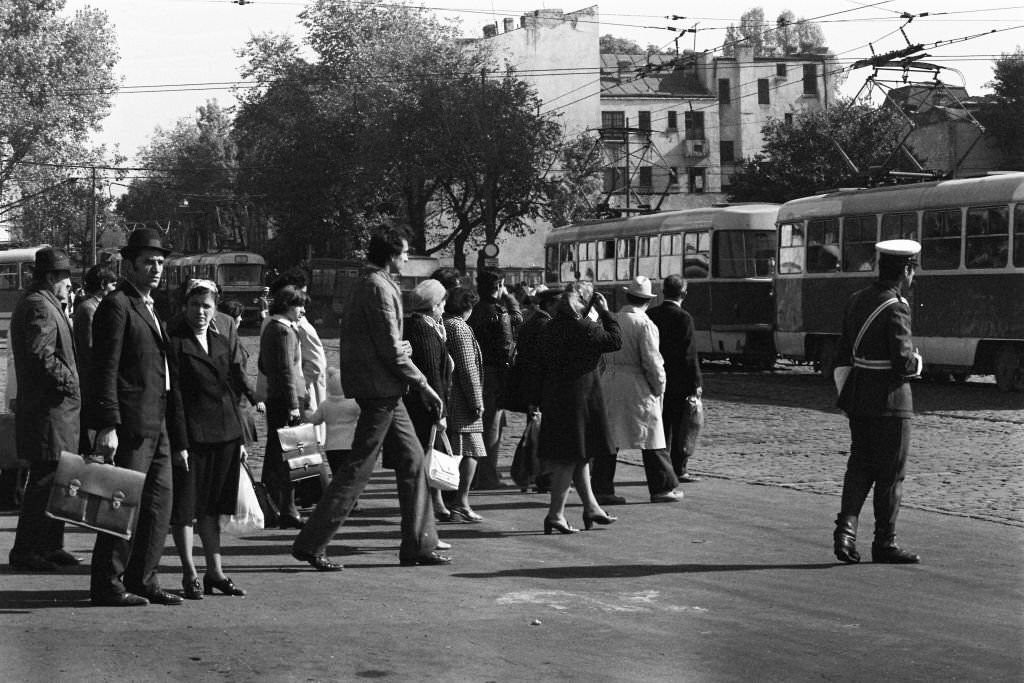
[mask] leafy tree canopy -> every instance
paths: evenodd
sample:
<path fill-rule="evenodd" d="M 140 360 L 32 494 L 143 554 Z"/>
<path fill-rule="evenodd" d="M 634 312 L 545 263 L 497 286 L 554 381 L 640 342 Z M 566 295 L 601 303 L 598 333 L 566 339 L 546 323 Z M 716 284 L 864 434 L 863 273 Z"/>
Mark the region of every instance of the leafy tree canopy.
<path fill-rule="evenodd" d="M 742 14 L 738 25 L 730 24 L 726 31 L 723 55 L 734 56 L 738 47 L 753 47 L 755 56 L 782 56 L 806 53 L 825 46 L 825 35 L 820 25 L 802 18 L 798 19 L 792 11 L 786 10 L 780 13 L 773 24 L 766 21 L 763 8 L 755 7 Z"/>
<path fill-rule="evenodd" d="M 1003 53 L 993 66 L 994 78 L 987 85 L 993 88 L 994 96 L 984 103 L 979 114 L 979 118 L 986 128 L 999 142 L 1004 151 L 1009 169 L 1024 170 L 1024 127 L 1021 122 L 1024 121 L 1024 51 L 1018 46 L 1013 53 Z"/>
<path fill-rule="evenodd" d="M 782 202 L 844 185 L 863 183 L 868 169 L 882 163 L 898 145 L 902 137 L 903 119 L 890 108 L 876 108 L 861 104 L 841 103 L 828 109 L 796 114 L 791 125 L 779 119 L 772 119 L 762 129 L 764 144 L 763 150 L 746 161 L 734 177 L 730 192 L 730 200 Z M 845 161 L 840 148 L 860 171 L 856 174 Z"/>

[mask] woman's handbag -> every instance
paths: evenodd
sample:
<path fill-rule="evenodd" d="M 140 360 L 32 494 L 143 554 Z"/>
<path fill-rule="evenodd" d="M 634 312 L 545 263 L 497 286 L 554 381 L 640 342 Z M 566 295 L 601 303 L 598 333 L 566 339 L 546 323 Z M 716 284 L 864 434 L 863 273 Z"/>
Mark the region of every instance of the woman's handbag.
<path fill-rule="evenodd" d="M 531 419 L 527 421 L 524 431 L 515 450 L 510 470 L 511 477 L 515 483 L 522 491 L 526 491 L 529 486 L 535 482 L 536 478 L 540 473 L 538 453 L 541 415 L 537 414 Z"/>
<path fill-rule="evenodd" d="M 455 456 L 449 440 L 445 431 L 433 426 L 431 428 L 429 441 L 430 447 L 426 454 L 426 477 L 429 486 L 444 491 L 453 491 L 458 489 L 460 481 L 459 467 L 461 460 L 461 456 Z M 438 434 L 445 450 L 441 451 L 434 448 Z"/>
<path fill-rule="evenodd" d="M 241 534 L 265 528 L 265 517 L 258 498 L 256 494 L 252 475 L 244 459 L 240 463 L 238 491 L 236 501 L 236 512 L 231 515 L 220 515 L 220 527 L 222 532 L 232 534 Z"/>
<path fill-rule="evenodd" d="M 81 455 L 62 451 L 46 508 L 46 516 L 113 535 L 126 540 L 130 539 L 135 530 L 145 477 L 144 473 L 130 469 L 107 464 L 89 463 Z"/>
<path fill-rule="evenodd" d="M 282 455 L 288 466 L 290 480 L 294 482 L 313 477 L 320 477 L 324 467 L 324 460 L 320 445 L 317 439 L 315 425 L 308 423 L 304 423 L 295 426 L 278 428 L 277 432 L 282 451 Z"/>

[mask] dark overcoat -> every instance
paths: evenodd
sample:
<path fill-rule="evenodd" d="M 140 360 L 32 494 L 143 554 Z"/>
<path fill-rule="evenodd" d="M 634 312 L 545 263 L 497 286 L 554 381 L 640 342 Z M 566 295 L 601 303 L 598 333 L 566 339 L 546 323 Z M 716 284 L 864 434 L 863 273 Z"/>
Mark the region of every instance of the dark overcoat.
<path fill-rule="evenodd" d="M 157 438 L 163 429 L 166 407 L 167 366 L 165 337 L 162 327 L 149 311 L 141 294 L 130 282 L 122 281 L 117 288 L 101 301 L 93 318 L 93 346 L 89 380 L 85 390 L 87 423 L 90 428 L 98 430 L 116 427 L 120 438 Z"/>
<path fill-rule="evenodd" d="M 838 365 L 854 365 L 837 405 L 851 417 L 889 417 L 910 418 L 913 414 L 912 396 L 909 381 L 919 371 L 911 334 L 911 314 L 908 302 L 901 296 L 895 284 L 879 281 L 855 293 L 848 302 L 844 313 L 843 328 L 837 352 Z M 897 302 L 886 307 L 867 329 L 856 351 L 852 348 L 863 323 L 880 304 L 891 298 L 898 298 Z M 853 355 L 873 366 L 889 364 L 886 369 L 870 369 L 858 367 Z"/>
<path fill-rule="evenodd" d="M 540 335 L 542 373 L 541 408 L 542 417 L 539 441 L 539 458 L 546 460 L 581 463 L 593 458 L 608 457 L 615 451 L 609 435 L 598 369 L 602 354 L 618 350 L 621 346 L 620 325 L 610 313 L 602 311 L 599 323 L 586 318 L 580 319 L 562 312 L 544 327 Z"/>
<path fill-rule="evenodd" d="M 57 297 L 48 290 L 33 285 L 17 303 L 12 314 L 9 338 L 14 356 L 17 379 L 16 413 L 15 417 L 17 450 L 20 457 L 31 462 L 57 461 L 62 450 L 78 452 L 81 421 L 81 393 L 74 339 L 70 323 Z"/>
<path fill-rule="evenodd" d="M 226 443 L 241 438 L 242 428 L 238 413 L 238 397 L 234 388 L 244 383 L 240 375 L 244 374 L 226 336 L 208 329 L 206 336 L 209 353 L 202 348 L 183 316 L 176 316 L 168 325 L 168 354 L 172 388 L 168 412 L 171 447 L 174 451 L 186 449 L 198 444 Z"/>
<path fill-rule="evenodd" d="M 658 328 L 660 341 L 659 349 L 663 358 L 667 380 L 665 396 L 684 397 L 695 395 L 696 389 L 702 387 L 702 379 L 694 335 L 693 317 L 678 304 L 672 301 L 666 301 L 659 305 L 647 310 L 647 314 Z"/>
<path fill-rule="evenodd" d="M 417 311 L 406 318 L 404 328 L 404 338 L 409 341 L 412 349 L 411 357 L 413 362 L 426 378 L 429 384 L 442 400 L 442 409 L 439 415 L 427 408 L 419 391 L 408 392 L 403 399 L 414 425 L 419 425 L 436 423 L 446 415 L 452 378 L 452 368 L 445 342 L 432 323 Z"/>

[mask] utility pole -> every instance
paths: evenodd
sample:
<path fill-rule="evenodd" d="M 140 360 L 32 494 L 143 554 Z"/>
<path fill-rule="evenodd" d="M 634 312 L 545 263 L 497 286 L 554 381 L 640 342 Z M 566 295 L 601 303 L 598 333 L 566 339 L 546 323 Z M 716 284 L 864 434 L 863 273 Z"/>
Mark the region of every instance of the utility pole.
<path fill-rule="evenodd" d="M 89 231 L 91 242 L 91 254 L 90 265 L 96 265 L 97 261 L 97 227 L 96 212 L 97 208 L 96 201 L 96 192 L 97 170 L 94 165 L 91 169 L 91 179 L 89 203 L 89 210 L 87 218 L 88 223 L 87 226 Z"/>

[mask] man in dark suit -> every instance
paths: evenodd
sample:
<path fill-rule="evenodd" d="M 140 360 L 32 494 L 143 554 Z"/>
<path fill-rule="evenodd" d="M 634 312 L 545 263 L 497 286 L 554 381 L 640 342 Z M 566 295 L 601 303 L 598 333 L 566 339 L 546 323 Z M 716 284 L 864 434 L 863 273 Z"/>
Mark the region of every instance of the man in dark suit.
<path fill-rule="evenodd" d="M 838 405 L 848 415 L 851 433 L 851 450 L 845 473 L 841 504 L 834 534 L 834 551 L 838 560 L 845 563 L 859 563 L 860 557 L 855 545 L 858 517 L 869 490 L 874 484 L 874 507 L 875 523 L 872 561 L 878 563 L 916 563 L 921 560 L 916 554 L 900 549 L 895 542 L 895 523 L 898 515 L 910 441 L 910 418 L 914 415 L 909 380 L 920 375 L 923 360 L 914 348 L 911 336 L 911 308 L 901 293 L 912 286 L 921 245 L 913 240 L 890 240 L 877 243 L 879 276 L 872 285 L 853 294 L 846 307 L 837 355 L 839 369 L 853 367 L 840 393 Z"/>
<path fill-rule="evenodd" d="M 675 474 L 681 483 L 697 482 L 700 478 L 688 473 L 688 461 L 693 454 L 700 429 L 700 422 L 693 417 L 702 395 L 702 379 L 694 336 L 694 325 L 691 315 L 681 307 L 687 288 L 686 280 L 679 275 L 669 275 L 663 282 L 663 303 L 648 310 L 648 314 L 659 330 L 660 342 L 659 349 L 664 360 L 667 379 L 662 412 L 666 440 Z"/>
<path fill-rule="evenodd" d="M 63 549 L 64 523 L 47 517 L 45 511 L 61 451 L 77 452 L 79 447 L 81 397 L 74 338 L 64 305 L 71 293 L 71 265 L 67 254 L 61 249 L 43 248 L 36 253 L 32 284 L 13 310 L 9 339 L 14 354 L 18 389 L 16 403 L 16 439 L 19 456 L 30 462 L 28 485 L 24 495 L 13 547 L 9 557 L 11 568 L 16 570 L 53 571 L 60 567 L 77 565 L 82 561 Z"/>
<path fill-rule="evenodd" d="M 408 241 L 402 229 L 382 225 L 368 243 L 367 267 L 347 298 L 341 322 L 340 356 L 341 376 L 345 395 L 355 399 L 361 410 L 351 448 L 320 501 L 293 543 L 292 554 L 296 559 L 307 562 L 319 571 L 339 571 L 343 566 L 326 558 L 326 546 L 347 518 L 373 472 L 378 452 L 383 451 L 384 466 L 395 470 L 401 516 L 400 564 L 404 566 L 449 564 L 450 558 L 437 552 L 438 541 L 423 467 L 424 453 L 402 398 L 409 388 L 420 392 L 425 408 L 439 415 L 442 411 L 442 400 L 412 361 L 410 343 L 403 341 L 402 293 L 387 271 L 390 266 L 398 270 L 408 257 Z"/>
<path fill-rule="evenodd" d="M 97 431 L 96 450 L 117 464 L 146 474 L 137 528 L 132 540 L 126 541 L 107 534 L 98 534 L 92 561 L 91 598 L 94 605 L 128 606 L 152 604 L 179 605 L 183 598 L 160 589 L 157 571 L 170 523 L 172 481 L 171 458 L 166 419 L 166 408 L 170 382 L 166 351 L 166 335 L 154 309 L 151 296 L 160 281 L 167 251 L 157 230 L 140 227 L 131 234 L 123 251 L 125 280 L 101 302 L 94 317 L 92 366 L 87 393 L 87 424 Z"/>

